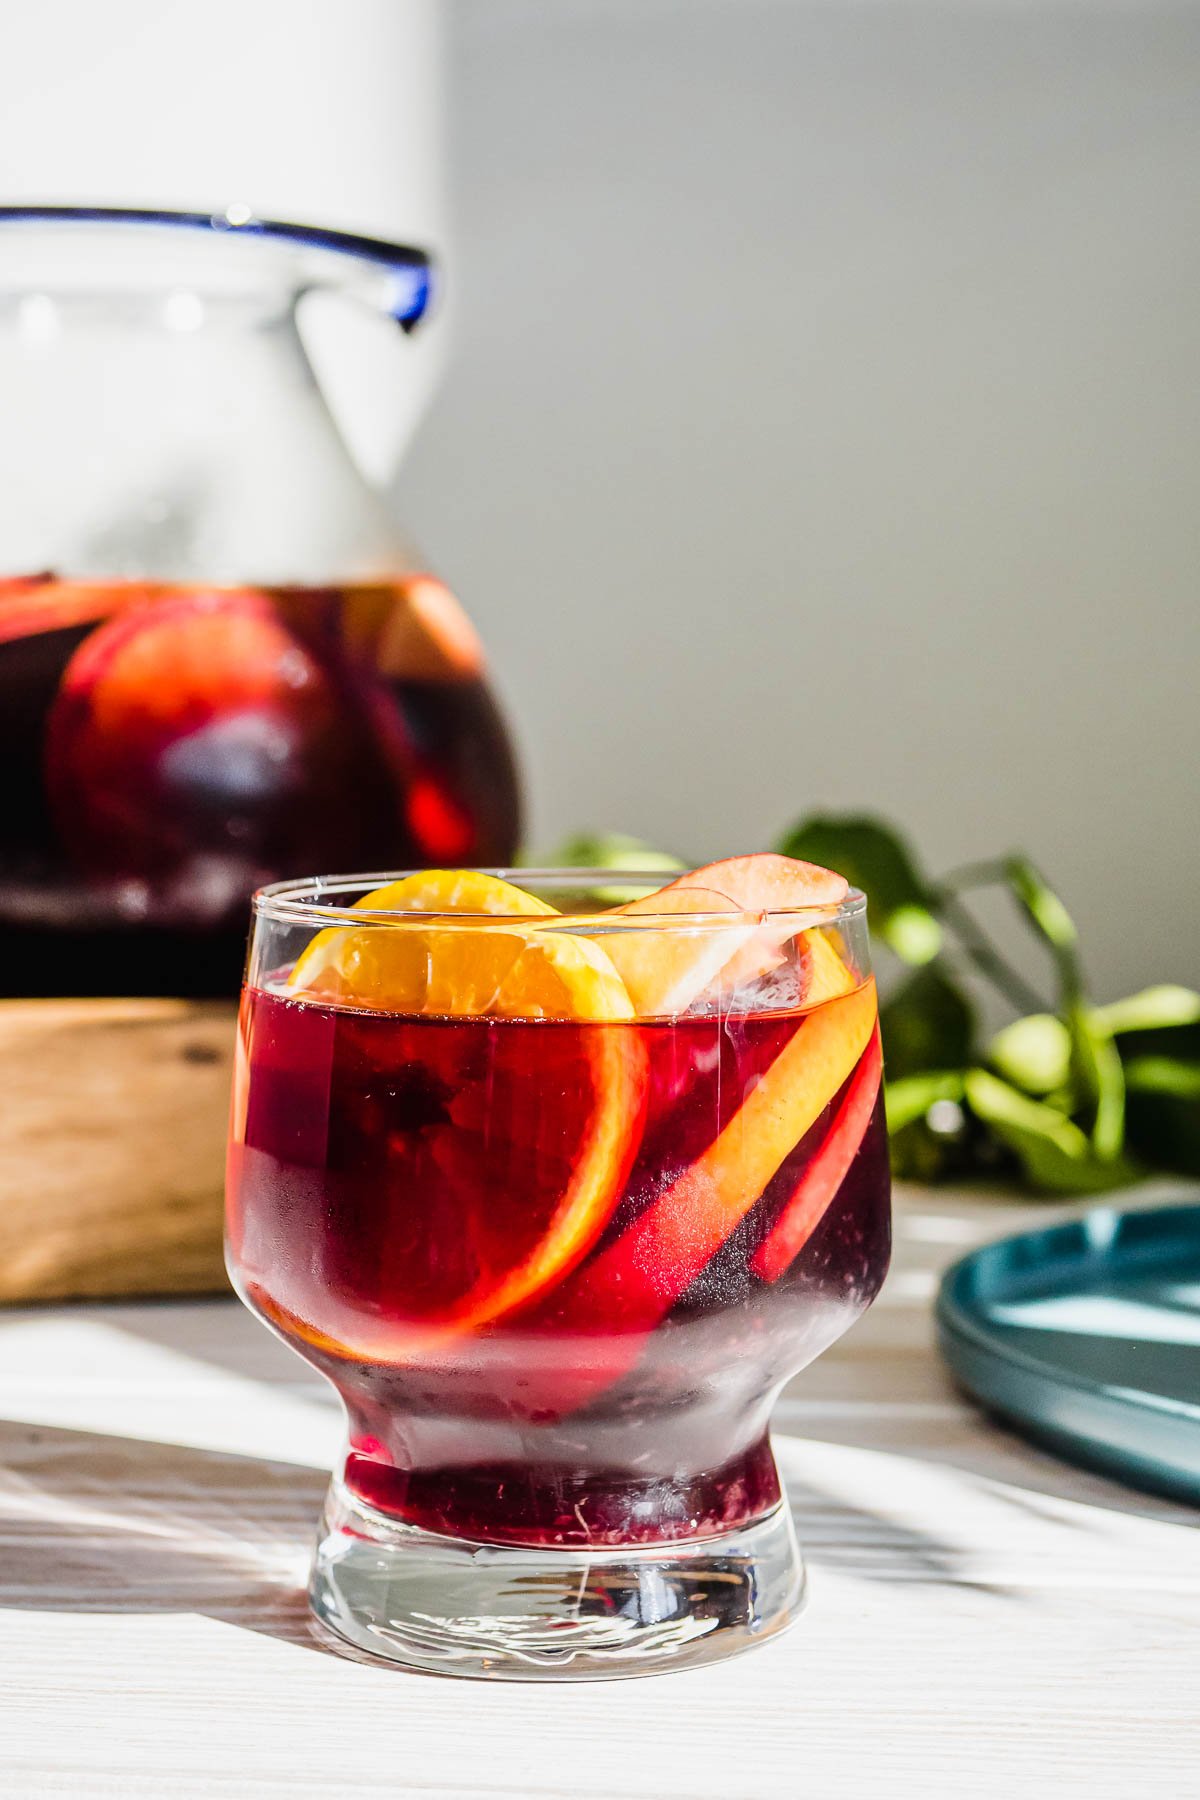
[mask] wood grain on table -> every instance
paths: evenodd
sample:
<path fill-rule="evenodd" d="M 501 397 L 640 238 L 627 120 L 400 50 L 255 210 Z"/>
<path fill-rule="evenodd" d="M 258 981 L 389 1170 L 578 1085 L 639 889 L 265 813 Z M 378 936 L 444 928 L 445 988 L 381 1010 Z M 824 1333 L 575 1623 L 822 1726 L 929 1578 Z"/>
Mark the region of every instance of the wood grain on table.
<path fill-rule="evenodd" d="M 938 1268 L 973 1243 L 1067 1211 L 914 1193 L 900 1197 L 895 1270 L 871 1315 L 788 1390 L 777 1413 L 776 1440 L 812 1573 L 810 1609 L 787 1637 L 728 1664 L 672 1676 L 592 1685 L 492 1685 L 405 1674 L 344 1660 L 315 1645 L 308 1633 L 300 1584 L 340 1423 L 331 1393 L 232 1300 L 100 1305 L 0 1313 L 0 1789 L 6 1800 L 65 1795 L 125 1800 L 398 1795 L 437 1800 L 493 1795 L 577 1800 L 758 1800 L 762 1796 L 1079 1796 L 1107 1800 L 1200 1794 L 1200 1514 L 1075 1470 L 991 1424 L 954 1390 L 932 1349 L 930 1304 Z"/>

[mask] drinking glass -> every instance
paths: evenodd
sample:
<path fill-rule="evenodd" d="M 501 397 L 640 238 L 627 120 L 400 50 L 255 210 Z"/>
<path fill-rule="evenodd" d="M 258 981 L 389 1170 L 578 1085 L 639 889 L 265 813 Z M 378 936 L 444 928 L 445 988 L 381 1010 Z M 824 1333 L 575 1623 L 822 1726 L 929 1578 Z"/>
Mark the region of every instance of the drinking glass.
<path fill-rule="evenodd" d="M 766 1640 L 798 1615 L 805 1574 L 768 1435 L 772 1405 L 783 1383 L 835 1341 L 876 1296 L 890 1251 L 890 1194 L 876 1001 L 861 894 L 835 905 L 748 913 L 697 890 L 693 910 L 658 911 L 644 873 L 505 870 L 540 911 L 428 911 L 371 900 L 395 876 L 365 875 L 279 883 L 257 894 L 240 1023 L 228 1177 L 228 1266 L 243 1301 L 335 1386 L 347 1413 L 347 1448 L 328 1493 L 309 1590 L 318 1629 L 381 1660 L 449 1673 L 510 1678 L 629 1675 L 704 1663 Z M 674 995 L 667 1012 L 612 1003 L 619 993 Z M 538 999 L 559 978 L 571 988 L 569 1017 Z"/>

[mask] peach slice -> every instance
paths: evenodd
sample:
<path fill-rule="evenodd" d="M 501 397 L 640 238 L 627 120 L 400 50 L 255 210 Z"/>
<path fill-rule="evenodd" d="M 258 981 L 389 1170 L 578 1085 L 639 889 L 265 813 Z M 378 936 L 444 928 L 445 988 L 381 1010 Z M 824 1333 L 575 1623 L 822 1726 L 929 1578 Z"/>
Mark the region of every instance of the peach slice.
<path fill-rule="evenodd" d="M 683 1012 L 719 978 L 722 991 L 755 978 L 784 960 L 783 944 L 798 933 L 800 921 L 757 921 L 752 917 L 729 923 L 698 922 L 694 929 L 675 928 L 669 931 L 618 929 L 603 940 L 639 1016 L 673 1016 Z M 777 854 L 767 853 L 722 860 L 684 875 L 660 890 L 611 910 L 613 919 L 632 920 L 641 915 L 704 913 L 762 914 L 803 909 L 821 913 L 837 907 L 849 891 L 846 879 L 831 871 Z"/>

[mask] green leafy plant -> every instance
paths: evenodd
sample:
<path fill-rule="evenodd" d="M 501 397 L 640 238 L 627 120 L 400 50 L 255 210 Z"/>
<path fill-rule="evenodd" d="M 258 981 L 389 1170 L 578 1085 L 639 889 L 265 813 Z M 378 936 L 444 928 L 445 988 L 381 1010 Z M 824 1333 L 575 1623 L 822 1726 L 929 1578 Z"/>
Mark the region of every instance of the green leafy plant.
<path fill-rule="evenodd" d="M 1121 1186 L 1153 1167 L 1200 1174 L 1200 994 L 1175 986 L 1157 986 L 1106 1007 L 1093 1004 L 1087 991 L 1076 928 L 1063 902 L 1028 858 L 1018 854 L 965 867 L 935 880 L 921 869 L 910 847 L 894 828 L 874 818 L 813 816 L 795 826 L 778 846 L 788 854 L 837 866 L 866 892 L 875 932 L 912 972 L 904 974 L 881 1004 L 893 1160 L 898 1172 L 931 1180 L 941 1175 L 1008 1171 L 1037 1192 L 1085 1193 Z M 998 947 L 973 911 L 968 897 L 990 887 L 1004 890 L 1049 960 L 1055 991 L 1044 997 Z M 989 988 L 1018 1016 L 984 1043 L 971 994 L 972 983 Z M 908 920 L 921 919 L 915 942 Z"/>
<path fill-rule="evenodd" d="M 1017 854 L 964 867 L 936 879 L 927 874 L 901 832 L 871 816 L 813 814 L 796 823 L 774 847 L 785 854 L 836 868 L 867 894 L 873 936 L 892 952 L 899 969 L 881 996 L 888 1122 L 896 1172 L 921 1181 L 977 1175 L 1014 1180 L 1036 1193 L 1096 1193 L 1126 1184 L 1155 1168 L 1200 1176 L 1200 993 L 1174 985 L 1158 985 L 1103 1007 L 1089 998 L 1076 928 L 1061 899 L 1027 857 Z M 1052 970 L 1052 992 L 1043 995 L 994 940 L 973 910 L 972 897 L 991 888 L 1006 893 Z M 635 839 L 597 837 L 574 839 L 552 858 L 574 866 L 671 868 L 681 865 Z M 990 990 L 1014 1015 L 1010 1023 L 986 1039 L 976 995 Z"/>

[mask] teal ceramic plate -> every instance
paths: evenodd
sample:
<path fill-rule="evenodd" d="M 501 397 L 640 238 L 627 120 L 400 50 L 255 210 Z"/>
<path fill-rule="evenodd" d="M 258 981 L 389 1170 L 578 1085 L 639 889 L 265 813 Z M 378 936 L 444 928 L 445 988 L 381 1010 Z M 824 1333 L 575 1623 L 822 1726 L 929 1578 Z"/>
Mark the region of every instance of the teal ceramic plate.
<path fill-rule="evenodd" d="M 1101 1207 L 1079 1221 L 1021 1235 L 981 1249 L 956 1262 L 942 1281 L 935 1310 L 942 1351 L 957 1376 L 977 1398 L 1025 1432 L 1073 1459 L 1139 1486 L 1200 1504 L 1200 1204 L 1123 1212 Z"/>

